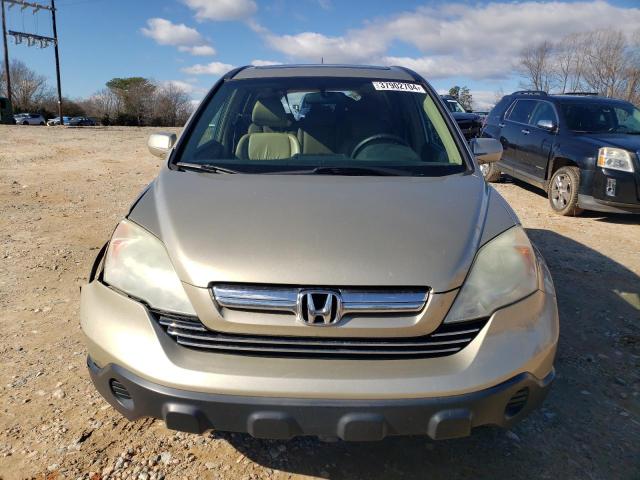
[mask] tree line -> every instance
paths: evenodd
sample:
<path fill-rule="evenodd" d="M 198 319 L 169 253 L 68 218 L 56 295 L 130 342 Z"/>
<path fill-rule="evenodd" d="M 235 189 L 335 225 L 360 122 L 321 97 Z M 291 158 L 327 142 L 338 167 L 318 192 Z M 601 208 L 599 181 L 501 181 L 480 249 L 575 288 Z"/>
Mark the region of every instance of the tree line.
<path fill-rule="evenodd" d="M 544 41 L 523 49 L 518 62 L 517 69 L 524 80 L 523 87 L 556 93 L 579 92 L 593 92 L 604 96 L 624 99 L 640 106 L 640 29 L 630 35 L 614 30 L 598 30 L 564 36 L 558 41 Z"/>
<path fill-rule="evenodd" d="M 150 126 L 182 126 L 192 113 L 194 107 L 188 92 L 173 83 L 160 84 L 144 77 L 128 77 L 126 78 L 113 78 L 106 83 L 105 88 L 85 99 L 73 100 L 63 97 L 63 116 L 92 116 L 105 125 Z M 44 76 L 27 67 L 23 62 L 14 59 L 10 66 L 12 93 L 11 103 L 15 112 L 41 113 L 47 118 L 57 116 L 57 97 Z M 0 70 L 0 92 L 6 92 L 6 77 L 3 66 Z"/>

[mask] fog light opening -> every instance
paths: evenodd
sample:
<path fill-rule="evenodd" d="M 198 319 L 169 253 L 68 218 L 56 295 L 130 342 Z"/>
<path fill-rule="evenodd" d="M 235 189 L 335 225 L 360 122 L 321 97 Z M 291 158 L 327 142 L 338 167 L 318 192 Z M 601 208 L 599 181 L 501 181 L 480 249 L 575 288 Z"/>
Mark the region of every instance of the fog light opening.
<path fill-rule="evenodd" d="M 115 379 L 111 379 L 109 383 L 110 388 L 113 395 L 118 402 L 124 407 L 128 409 L 133 409 L 133 401 L 131 396 L 128 390 L 122 383 Z"/>
<path fill-rule="evenodd" d="M 607 177 L 606 190 L 606 195 L 611 197 L 615 197 L 616 195 L 616 180 L 615 178 Z"/>
<path fill-rule="evenodd" d="M 528 386 L 517 391 L 511 398 L 507 404 L 505 410 L 505 415 L 507 418 L 511 418 L 515 416 L 521 412 L 525 406 L 527 402 L 529 394 Z"/>

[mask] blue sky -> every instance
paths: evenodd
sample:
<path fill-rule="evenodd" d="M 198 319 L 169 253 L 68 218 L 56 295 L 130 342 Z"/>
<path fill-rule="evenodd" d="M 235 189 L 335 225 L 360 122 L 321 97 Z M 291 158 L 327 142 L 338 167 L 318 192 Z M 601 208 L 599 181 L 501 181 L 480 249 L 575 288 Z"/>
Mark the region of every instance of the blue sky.
<path fill-rule="evenodd" d="M 640 3 L 636 0 L 563 2 L 533 1 L 520 2 L 440 1 L 419 2 L 403 0 L 57 0 L 63 94 L 73 98 L 87 96 L 104 87 L 105 82 L 116 76 L 145 76 L 160 82 L 174 82 L 188 90 L 195 100 L 199 100 L 220 74 L 232 66 L 254 63 L 326 62 L 343 63 L 404 64 L 420 72 L 440 91 L 455 84 L 470 86 L 480 108 L 491 102 L 497 90 L 511 91 L 517 87 L 520 79 L 512 73 L 520 49 L 534 42 L 546 39 L 553 40 L 572 32 L 611 27 L 631 32 L 640 28 Z M 29 48 L 9 41 L 10 57 L 20 59 L 39 72 L 48 76 L 54 86 L 53 49 Z M 51 26 L 47 12 L 33 13 L 14 7 L 8 11 L 8 29 L 51 35 Z"/>

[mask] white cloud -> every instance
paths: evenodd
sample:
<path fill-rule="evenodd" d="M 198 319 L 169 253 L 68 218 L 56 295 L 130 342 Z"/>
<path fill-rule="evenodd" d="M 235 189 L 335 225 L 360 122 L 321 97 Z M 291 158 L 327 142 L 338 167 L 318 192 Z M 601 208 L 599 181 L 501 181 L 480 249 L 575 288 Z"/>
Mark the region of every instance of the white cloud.
<path fill-rule="evenodd" d="M 432 79 L 461 76 L 477 79 L 502 79 L 508 77 L 521 49 L 541 40 L 558 39 L 569 33 L 598 29 L 613 28 L 633 33 L 640 23 L 640 8 L 618 7 L 600 0 L 568 3 L 557 1 L 529 1 L 518 3 L 495 2 L 473 6 L 467 3 L 447 4 L 436 7 L 420 7 L 412 11 L 401 12 L 388 18 L 365 21 L 362 27 L 346 31 L 343 35 L 329 36 L 315 32 L 277 35 L 255 22 L 250 24 L 252 29 L 263 36 L 270 47 L 295 61 L 318 62 L 323 58 L 325 63 L 350 63 L 399 64 L 411 68 Z M 395 42 L 407 44 L 421 52 L 416 56 L 392 56 L 387 52 Z"/>
<path fill-rule="evenodd" d="M 331 10 L 333 7 L 332 1 L 330 0 L 318 0 L 318 3 L 321 8 L 325 10 Z"/>
<path fill-rule="evenodd" d="M 190 53 L 195 56 L 211 56 L 216 54 L 216 50 L 210 45 L 197 45 L 190 47 L 184 46 L 180 46 L 179 49 L 181 51 Z"/>
<path fill-rule="evenodd" d="M 161 45 L 177 46 L 180 51 L 191 53 L 193 55 L 213 55 L 216 53 L 214 48 L 210 45 L 196 29 L 189 27 L 184 24 L 175 24 L 168 20 L 160 18 L 152 18 L 147 21 L 147 27 L 141 28 L 141 32 L 146 36 L 151 38 Z"/>
<path fill-rule="evenodd" d="M 213 62 L 206 64 L 198 64 L 182 69 L 182 71 L 188 74 L 199 75 L 209 75 L 220 76 L 226 73 L 235 67 L 232 65 L 219 62 Z"/>
<path fill-rule="evenodd" d="M 270 46 L 276 50 L 285 54 L 292 58 L 318 63 L 322 60 L 326 63 L 352 63 L 366 62 L 384 52 L 387 46 L 383 40 L 362 30 L 351 32 L 345 36 L 337 36 L 333 37 L 314 32 L 305 32 L 294 35 L 277 35 L 270 33 L 265 34 L 265 38 Z"/>
<path fill-rule="evenodd" d="M 271 61 L 269 60 L 264 60 L 256 59 L 251 62 L 251 65 L 256 66 L 265 66 L 278 65 L 282 63 L 282 62 Z"/>
<path fill-rule="evenodd" d="M 240 20 L 248 18 L 255 14 L 258 8 L 255 0 L 183 0 L 188 7 L 195 10 L 197 20 L 212 20 L 217 21 L 236 20 Z"/>

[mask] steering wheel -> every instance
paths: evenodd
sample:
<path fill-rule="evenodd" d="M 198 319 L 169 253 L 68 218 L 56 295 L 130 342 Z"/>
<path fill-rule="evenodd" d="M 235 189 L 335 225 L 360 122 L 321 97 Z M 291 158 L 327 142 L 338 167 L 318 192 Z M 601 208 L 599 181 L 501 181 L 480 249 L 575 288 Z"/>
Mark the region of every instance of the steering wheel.
<path fill-rule="evenodd" d="M 377 134 L 366 138 L 357 144 L 354 148 L 351 153 L 351 158 L 356 158 L 359 153 L 370 143 L 376 142 L 382 140 L 388 140 L 396 144 L 403 145 L 409 147 L 408 143 L 403 139 L 397 135 L 382 133 L 384 134 Z"/>

